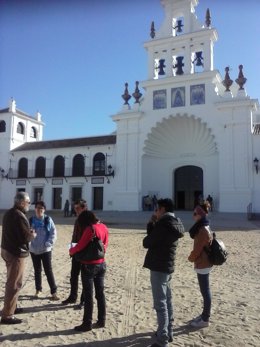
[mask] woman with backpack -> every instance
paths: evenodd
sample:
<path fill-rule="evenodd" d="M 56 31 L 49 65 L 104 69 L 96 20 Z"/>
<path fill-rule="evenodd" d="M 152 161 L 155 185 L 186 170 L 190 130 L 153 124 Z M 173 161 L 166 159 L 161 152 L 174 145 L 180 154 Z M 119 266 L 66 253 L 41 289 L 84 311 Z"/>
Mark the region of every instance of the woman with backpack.
<path fill-rule="evenodd" d="M 37 234 L 36 238 L 32 240 L 29 247 L 34 269 L 36 291 L 35 296 L 37 298 L 41 296 L 42 290 L 42 278 L 41 274 L 43 266 L 46 277 L 50 288 L 51 294 L 50 300 L 59 300 L 57 293 L 57 288 L 52 268 L 52 249 L 55 242 L 57 238 L 57 234 L 55 225 L 51 217 L 45 214 L 46 206 L 44 201 L 37 201 L 35 205 L 35 215 L 30 218 L 29 220 L 31 227 Z"/>
<path fill-rule="evenodd" d="M 203 309 L 202 314 L 192 320 L 190 324 L 192 327 L 199 328 L 209 327 L 209 321 L 211 309 L 211 296 L 209 280 L 209 275 L 212 268 L 212 265 L 209 260 L 208 255 L 205 250 L 205 248 L 209 247 L 212 241 L 212 238 L 207 217 L 209 210 L 209 206 L 208 202 L 205 202 L 201 205 L 197 205 L 194 210 L 193 214 L 193 218 L 195 223 L 189 231 L 190 237 L 194 240 L 193 249 L 190 254 L 188 258 L 190 262 L 194 263 L 194 269 L 197 274 L 197 276 L 201 294 L 203 298 Z"/>

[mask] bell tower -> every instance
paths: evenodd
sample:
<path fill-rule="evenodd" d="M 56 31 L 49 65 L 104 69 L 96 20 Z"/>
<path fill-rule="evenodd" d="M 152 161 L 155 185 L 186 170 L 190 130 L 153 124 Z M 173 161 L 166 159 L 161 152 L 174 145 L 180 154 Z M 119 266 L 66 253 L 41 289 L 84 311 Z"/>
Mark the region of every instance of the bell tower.
<path fill-rule="evenodd" d="M 211 19 L 209 9 L 205 15 L 205 25 L 200 24 L 195 13 L 195 8 L 198 4 L 198 0 L 160 0 L 165 11 L 165 17 L 163 23 L 157 32 L 156 25 L 153 21 L 151 27 L 151 40 L 145 43 L 144 46 L 148 52 L 148 80 L 155 79 L 169 78 L 177 76 L 194 74 L 199 72 L 210 71 L 214 70 L 213 59 L 213 48 L 217 38 L 217 33 L 215 29 L 211 28 Z"/>

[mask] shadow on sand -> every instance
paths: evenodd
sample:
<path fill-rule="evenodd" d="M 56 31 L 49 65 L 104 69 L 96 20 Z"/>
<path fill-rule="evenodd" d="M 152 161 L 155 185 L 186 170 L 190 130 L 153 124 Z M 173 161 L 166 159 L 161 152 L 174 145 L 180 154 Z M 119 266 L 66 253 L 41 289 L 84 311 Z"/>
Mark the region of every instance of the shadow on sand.
<path fill-rule="evenodd" d="M 0 342 L 7 341 L 19 341 L 31 340 L 35 339 L 46 338 L 50 336 L 60 336 L 77 335 L 82 334 L 82 340 L 85 340 L 85 342 L 80 342 L 72 344 L 69 342 L 68 346 L 73 347 L 84 347 L 82 346 L 95 347 L 148 347 L 154 342 L 151 332 L 145 333 L 134 334 L 122 337 L 117 338 L 113 338 L 101 341 L 96 341 L 88 342 L 87 339 L 88 336 L 84 333 L 76 332 L 72 329 L 68 329 L 64 330 L 52 331 L 48 331 L 37 333 L 23 333 L 4 335 L 0 335 Z M 174 329 L 174 336 L 184 334 L 188 334 L 191 330 L 188 325 L 184 325 Z M 62 345 L 54 345 L 57 347 L 67 346 L 63 343 Z"/>

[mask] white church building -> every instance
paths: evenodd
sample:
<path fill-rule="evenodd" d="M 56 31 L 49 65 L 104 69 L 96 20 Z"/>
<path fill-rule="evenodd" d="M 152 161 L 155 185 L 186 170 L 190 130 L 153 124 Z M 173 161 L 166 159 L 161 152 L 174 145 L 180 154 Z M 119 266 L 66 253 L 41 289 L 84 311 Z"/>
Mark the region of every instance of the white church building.
<path fill-rule="evenodd" d="M 102 136 L 43 141 L 44 124 L 39 113 L 32 116 L 18 109 L 14 100 L 10 101 L 9 107 L 0 110 L 0 209 L 7 209 L 12 205 L 14 196 L 17 191 L 26 191 L 30 194 L 32 203 L 43 198 L 49 209 L 62 209 L 67 199 L 73 201 L 81 197 L 86 199 L 90 209 L 105 210 L 137 211 L 144 209 L 144 196 L 169 197 L 174 200 L 176 209 L 191 210 L 200 196 L 207 197 L 208 193 L 213 197 L 215 210 L 226 212 L 241 212 L 246 213 L 248 209 L 254 213 L 260 213 L 260 175 L 258 168 L 260 157 L 260 118 L 259 103 L 257 99 L 251 99 L 247 94 L 245 88 L 246 79 L 243 74 L 243 65 L 238 66 L 236 76 L 230 76 L 228 67 L 222 76 L 214 66 L 214 45 L 218 38 L 217 30 L 211 26 L 210 12 L 205 13 L 205 23 L 199 23 L 195 11 L 199 0 L 161 0 L 165 13 L 165 17 L 160 29 L 152 21 L 150 36 L 150 40 L 144 43 L 148 58 L 148 79 L 136 84 L 130 93 L 127 82 L 123 96 L 124 104 L 120 111 L 111 117 L 117 127 L 115 133 Z M 141 95 L 139 88 L 145 90 Z"/>

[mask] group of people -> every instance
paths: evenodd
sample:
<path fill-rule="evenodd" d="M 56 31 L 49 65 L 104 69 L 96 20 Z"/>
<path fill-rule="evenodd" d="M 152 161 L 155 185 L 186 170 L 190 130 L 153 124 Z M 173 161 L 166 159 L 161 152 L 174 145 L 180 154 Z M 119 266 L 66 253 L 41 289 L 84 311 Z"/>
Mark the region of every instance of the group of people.
<path fill-rule="evenodd" d="M 28 220 L 26 216 L 30 205 L 30 199 L 27 192 L 18 192 L 14 200 L 14 206 L 6 212 L 3 218 L 2 229 L 1 255 L 6 264 L 7 276 L 1 322 L 3 324 L 18 324 L 23 322 L 14 315 L 22 312 L 22 308 L 17 307 L 19 292 L 22 286 L 23 276 L 25 265 L 25 259 L 30 253 L 34 269 L 35 279 L 36 297 L 40 297 L 42 290 L 41 270 L 43 266 L 50 289 L 52 300 L 59 300 L 51 262 L 53 245 L 57 238 L 56 228 L 52 218 L 45 213 L 47 207 L 43 201 L 38 201 L 35 205 L 35 215 Z M 174 215 L 174 203 L 170 198 L 157 200 L 157 206 L 147 225 L 147 234 L 143 240 L 143 247 L 147 250 L 143 267 L 149 269 L 154 308 L 157 315 L 157 330 L 155 335 L 156 341 L 150 347 L 166 347 L 173 339 L 174 312 L 172 300 L 171 281 L 175 266 L 176 251 L 179 239 L 183 237 L 185 231 L 182 221 Z M 74 255 L 83 250 L 92 240 L 94 230 L 97 237 L 102 241 L 106 252 L 108 244 L 109 234 L 106 225 L 100 222 L 93 212 L 89 211 L 85 200 L 81 199 L 74 204 L 76 216 L 69 252 L 71 258 L 70 289 L 69 297 L 62 301 L 62 305 L 76 303 L 78 294 L 78 283 L 80 275 L 83 289 L 81 294 L 79 308 L 84 307 L 83 320 L 81 325 L 75 326 L 74 330 L 83 332 L 90 331 L 93 327 L 100 328 L 106 327 L 106 302 L 104 288 L 106 265 L 105 258 L 78 262 Z M 207 217 L 210 207 L 207 201 L 195 207 L 193 212 L 194 224 L 189 231 L 190 237 L 194 240 L 193 249 L 188 257 L 189 261 L 193 263 L 197 276 L 200 290 L 203 300 L 203 309 L 201 314 L 189 322 L 191 326 L 197 328 L 209 327 L 211 304 L 211 295 L 209 281 L 209 275 L 212 268 L 205 249 L 211 245 L 212 238 Z M 97 302 L 98 314 L 97 321 L 93 325 L 93 299 L 94 291 Z"/>
<path fill-rule="evenodd" d="M 4 214 L 2 225 L 1 256 L 6 264 L 7 275 L 5 288 L 4 305 L 1 316 L 1 324 L 18 324 L 22 323 L 22 319 L 17 318 L 15 315 L 23 312 L 23 308 L 17 306 L 19 293 L 22 287 L 25 264 L 26 257 L 31 256 L 34 271 L 35 285 L 35 298 L 39 298 L 42 294 L 42 267 L 43 267 L 50 289 L 50 300 L 60 300 L 57 293 L 57 287 L 52 267 L 52 250 L 57 237 L 57 233 L 55 225 L 51 217 L 46 214 L 46 206 L 44 201 L 37 201 L 35 205 L 35 212 L 33 216 L 28 219 L 25 214 L 29 211 L 30 201 L 29 193 L 23 192 L 18 192 L 15 197 L 13 207 Z M 74 226 L 70 249 L 71 261 L 70 293 L 68 298 L 61 303 L 64 305 L 76 302 L 78 291 L 78 282 L 81 273 L 83 289 L 81 296 L 79 308 L 84 307 L 83 325 L 74 327 L 78 331 L 87 331 L 92 329 L 93 299 L 93 292 L 94 286 L 98 305 L 98 320 L 95 327 L 104 327 L 106 318 L 106 307 L 104 291 L 104 278 L 106 270 L 105 258 L 94 261 L 84 262 L 77 262 L 73 256 L 73 254 L 86 247 L 92 238 L 91 226 L 95 227 L 96 236 L 102 240 L 106 250 L 108 243 L 108 230 L 106 226 L 98 220 L 93 212 L 87 210 L 87 202 L 82 199 L 75 202 L 74 206 L 77 216 Z"/>

